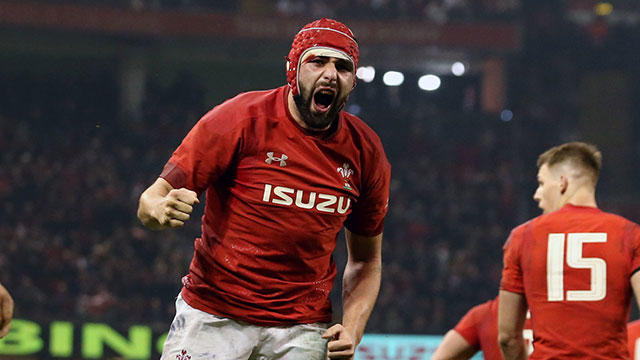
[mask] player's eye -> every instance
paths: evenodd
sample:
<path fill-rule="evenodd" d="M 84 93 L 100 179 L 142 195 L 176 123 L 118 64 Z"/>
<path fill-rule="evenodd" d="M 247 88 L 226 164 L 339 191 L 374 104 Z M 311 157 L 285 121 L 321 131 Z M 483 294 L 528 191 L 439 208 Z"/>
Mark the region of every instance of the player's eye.
<path fill-rule="evenodd" d="M 336 68 L 338 71 L 345 72 L 351 72 L 352 70 L 351 64 L 346 62 L 341 62 L 343 61 L 336 63 Z"/>

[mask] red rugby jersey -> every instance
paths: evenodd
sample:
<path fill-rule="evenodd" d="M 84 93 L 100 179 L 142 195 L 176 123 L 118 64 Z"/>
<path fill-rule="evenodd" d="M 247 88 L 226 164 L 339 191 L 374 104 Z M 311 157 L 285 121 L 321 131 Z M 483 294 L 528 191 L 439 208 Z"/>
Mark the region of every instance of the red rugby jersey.
<path fill-rule="evenodd" d="M 640 348 L 637 352 L 635 347 L 640 347 L 640 320 L 636 320 L 631 322 L 627 324 L 628 342 L 628 348 L 631 355 L 631 360 L 636 360 L 636 359 L 640 360 Z"/>
<path fill-rule="evenodd" d="M 482 351 L 484 360 L 501 360 L 503 359 L 498 342 L 498 297 L 484 303 L 477 305 L 467 312 L 454 328 L 472 347 Z M 532 332 L 529 318 L 525 323 L 523 334 L 526 343 L 530 353 L 532 350 Z"/>
<path fill-rule="evenodd" d="M 505 245 L 504 266 L 501 286 L 503 290 L 524 294 L 531 312 L 534 337 L 534 351 L 530 359 L 628 359 L 626 325 L 629 315 L 631 295 L 630 277 L 640 266 L 640 231 L 638 225 L 616 215 L 606 213 L 596 208 L 567 205 L 558 211 L 538 217 L 514 229 Z"/>
<path fill-rule="evenodd" d="M 165 179 L 175 188 L 188 188 L 200 194 L 207 190 L 201 237 L 195 240 L 195 250 L 188 274 L 183 280 L 182 295 L 187 303 L 202 311 L 266 326 L 299 323 L 327 322 L 331 321 L 331 305 L 328 297 L 337 271 L 332 256 L 338 234 L 343 225 L 356 234 L 373 236 L 381 233 L 388 204 L 390 168 L 379 137 L 359 118 L 342 111 L 334 130 L 319 136 L 305 130 L 296 123 L 287 109 L 288 86 L 271 90 L 243 93 L 214 108 L 195 125 L 169 160 L 160 176 Z"/>

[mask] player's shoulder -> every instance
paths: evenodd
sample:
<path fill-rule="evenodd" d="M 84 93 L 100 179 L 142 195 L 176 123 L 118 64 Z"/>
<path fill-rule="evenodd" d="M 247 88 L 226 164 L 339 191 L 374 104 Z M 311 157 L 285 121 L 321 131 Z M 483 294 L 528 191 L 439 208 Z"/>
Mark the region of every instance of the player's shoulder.
<path fill-rule="evenodd" d="M 541 217 L 539 216 L 523 223 L 513 228 L 506 243 L 505 242 L 505 246 L 507 246 L 513 241 L 515 241 L 523 238 L 525 233 L 533 224 L 536 221 Z"/>
<path fill-rule="evenodd" d="M 283 99 L 283 87 L 273 89 L 250 91 L 241 93 L 229 99 L 214 107 L 203 116 L 200 121 L 204 126 L 213 127 L 219 130 L 226 128 L 235 128 L 239 125 L 250 123 L 250 120 L 273 117 L 277 111 L 278 107 L 283 105 Z"/>
<path fill-rule="evenodd" d="M 478 304 L 469 311 L 474 312 L 478 315 L 483 315 L 494 312 L 497 314 L 498 301 L 498 297 L 493 299 L 487 300 L 486 302 Z"/>
<path fill-rule="evenodd" d="M 219 106 L 262 106 L 269 103 L 271 101 L 277 100 L 279 96 L 283 97 L 284 86 L 279 87 L 271 89 L 263 90 L 257 90 L 244 92 L 240 93 L 234 97 L 227 100 Z M 235 109 L 236 111 L 239 109 Z"/>
<path fill-rule="evenodd" d="M 365 149 L 369 149 L 378 152 L 384 153 L 382 142 L 378 134 L 364 121 L 355 115 L 341 110 L 343 121 L 343 127 L 348 131 L 349 135 L 353 140 L 361 145 Z"/>
<path fill-rule="evenodd" d="M 632 321 L 627 324 L 627 328 L 629 329 L 640 330 L 640 319 L 638 319 L 633 321 Z"/>
<path fill-rule="evenodd" d="M 609 221 L 619 223 L 634 228 L 640 228 L 640 225 L 632 221 L 621 215 L 613 213 L 603 211 L 602 214 L 603 217 L 607 217 Z"/>
<path fill-rule="evenodd" d="M 469 309 L 461 321 L 461 326 L 471 326 L 469 325 L 477 326 L 488 318 L 491 319 L 494 315 L 497 316 L 497 299 L 493 299 L 487 301 L 483 303 L 478 304 Z"/>
<path fill-rule="evenodd" d="M 581 206 L 577 206 L 570 204 L 568 204 L 558 210 L 548 214 L 541 215 L 537 222 L 541 225 L 556 223 L 565 223 L 574 220 L 586 221 L 600 223 L 604 223 L 614 227 L 625 227 L 634 228 L 639 226 L 637 224 L 620 215 L 613 213 L 604 211 L 596 207 Z"/>

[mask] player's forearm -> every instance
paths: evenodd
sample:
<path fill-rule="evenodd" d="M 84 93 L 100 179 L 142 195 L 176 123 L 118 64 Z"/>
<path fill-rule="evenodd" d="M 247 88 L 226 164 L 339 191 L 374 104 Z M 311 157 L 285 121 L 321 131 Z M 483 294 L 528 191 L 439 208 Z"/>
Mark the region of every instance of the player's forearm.
<path fill-rule="evenodd" d="M 498 336 L 498 340 L 504 360 L 524 360 L 527 358 L 527 354 L 524 340 L 521 334 L 514 333 L 505 333 L 501 332 Z"/>
<path fill-rule="evenodd" d="M 356 344 L 359 343 L 363 335 L 365 327 L 378 295 L 381 279 L 381 259 L 377 257 L 371 260 L 358 262 L 353 261 L 348 263 L 345 269 L 343 280 L 343 326 L 349 330 L 352 334 Z"/>

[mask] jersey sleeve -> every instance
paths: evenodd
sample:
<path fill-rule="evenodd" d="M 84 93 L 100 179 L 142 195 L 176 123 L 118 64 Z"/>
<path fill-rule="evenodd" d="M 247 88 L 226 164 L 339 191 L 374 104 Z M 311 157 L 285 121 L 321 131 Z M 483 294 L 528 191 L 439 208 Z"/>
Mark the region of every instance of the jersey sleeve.
<path fill-rule="evenodd" d="M 502 277 L 500 285 L 501 290 L 505 290 L 515 293 L 524 294 L 524 286 L 522 273 L 521 260 L 522 232 L 522 227 L 518 227 L 512 231 L 503 248 L 504 252 Z"/>
<path fill-rule="evenodd" d="M 180 144 L 164 167 L 160 176 L 166 180 L 175 188 L 186 188 L 194 191 L 199 195 L 204 192 L 209 184 L 216 181 L 226 170 L 233 161 L 242 144 L 242 128 L 229 110 L 224 104 L 215 108 L 202 117 L 190 131 Z"/>
<path fill-rule="evenodd" d="M 479 349 L 480 347 L 480 336 L 478 330 L 478 325 L 482 316 L 483 312 L 488 311 L 488 303 L 484 303 L 474 307 L 466 313 L 454 328 L 454 330 L 458 333 L 469 343 L 472 348 Z"/>
<path fill-rule="evenodd" d="M 363 176 L 363 188 L 359 198 L 345 222 L 345 227 L 355 234 L 366 236 L 374 236 L 383 232 L 384 222 L 384 218 L 388 210 L 391 167 L 381 146 L 381 144 L 372 160 L 373 165 Z"/>

